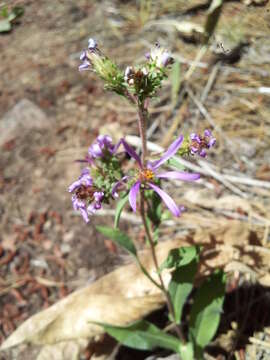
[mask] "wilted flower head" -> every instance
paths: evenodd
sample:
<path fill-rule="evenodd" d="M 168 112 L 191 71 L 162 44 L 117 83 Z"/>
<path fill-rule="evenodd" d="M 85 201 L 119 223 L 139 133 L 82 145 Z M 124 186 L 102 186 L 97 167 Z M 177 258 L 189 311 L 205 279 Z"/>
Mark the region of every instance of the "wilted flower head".
<path fill-rule="evenodd" d="M 191 141 L 189 147 L 190 152 L 192 155 L 197 154 L 202 157 L 206 157 L 207 153 L 207 151 L 206 150 L 211 148 L 212 147 L 216 144 L 216 138 L 213 137 L 211 131 L 207 128 L 204 132 L 204 136 L 199 135 L 195 133 L 190 134 L 190 139 Z"/>
<path fill-rule="evenodd" d="M 156 67 L 161 68 L 166 67 L 174 62 L 170 52 L 159 45 L 159 43 L 156 43 L 154 48 L 152 49 L 150 53 L 145 56 L 151 61 L 155 63 Z"/>
<path fill-rule="evenodd" d="M 91 178 L 89 169 L 83 169 L 79 179 L 72 183 L 69 187 L 68 191 L 73 194 L 71 198 L 74 210 L 79 211 L 85 221 L 85 222 L 89 222 L 89 216 L 94 214 L 97 210 L 101 208 L 101 203 L 105 194 L 94 186 L 92 176 Z"/>
<path fill-rule="evenodd" d="M 70 186 L 68 190 L 72 195 L 72 201 L 74 210 L 79 210 L 85 222 L 89 222 L 89 216 L 92 215 L 101 208 L 102 203 L 109 203 L 111 199 L 114 199 L 112 192 L 115 182 L 122 178 L 123 174 L 121 168 L 121 162 L 118 155 L 116 153 L 119 147 L 122 143 L 122 139 L 114 145 L 110 136 L 106 135 L 99 135 L 89 148 L 88 153 L 85 159 L 79 161 L 87 164 L 89 167 L 82 170 L 80 177 L 74 182 Z"/>

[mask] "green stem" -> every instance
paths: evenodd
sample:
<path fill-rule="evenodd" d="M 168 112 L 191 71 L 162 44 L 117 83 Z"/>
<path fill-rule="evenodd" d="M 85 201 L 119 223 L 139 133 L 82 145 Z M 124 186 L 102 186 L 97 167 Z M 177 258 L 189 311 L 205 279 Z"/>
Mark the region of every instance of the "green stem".
<path fill-rule="evenodd" d="M 148 117 L 148 113 L 146 109 L 144 107 L 144 103 L 142 103 L 138 102 L 138 124 L 140 136 L 142 143 L 142 153 L 141 160 L 144 168 L 146 166 L 147 148 L 146 129 L 146 122 Z"/>
<path fill-rule="evenodd" d="M 167 290 L 164 283 L 162 276 L 159 270 L 159 267 L 155 249 L 155 244 L 148 226 L 147 225 L 145 208 L 145 204 L 144 189 L 141 188 L 140 193 L 140 212 L 143 224 L 148 241 L 150 245 L 150 249 L 154 264 L 159 278 L 160 284 L 157 285 L 160 290 L 162 291 L 165 296 L 167 303 L 168 309 L 171 314 L 173 320 L 174 320 L 176 332 L 181 342 L 185 345 L 185 338 L 180 327 L 176 323 L 175 318 L 175 314 L 173 304 L 170 295 Z M 139 114 L 138 122 L 140 135 L 142 143 L 142 151 L 141 160 L 144 168 L 146 165 L 147 148 L 146 129 L 146 122 L 148 117 L 148 113 L 144 106 L 144 103 L 138 103 L 138 116 Z"/>
<path fill-rule="evenodd" d="M 154 280 L 140 261 L 140 260 L 137 256 L 136 259 L 138 265 L 145 276 L 156 286 L 162 291 L 162 288 L 160 284 Z"/>

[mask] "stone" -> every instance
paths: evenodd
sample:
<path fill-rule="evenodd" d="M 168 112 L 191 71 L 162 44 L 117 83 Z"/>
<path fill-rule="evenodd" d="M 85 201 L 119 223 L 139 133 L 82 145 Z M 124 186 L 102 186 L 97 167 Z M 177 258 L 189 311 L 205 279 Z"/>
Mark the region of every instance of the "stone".
<path fill-rule="evenodd" d="M 47 117 L 45 113 L 36 105 L 28 99 L 22 99 L 10 110 L 6 113 L 0 121 L 0 144 L 1 146 L 12 138 L 21 135 L 21 130 L 41 130 L 46 128 L 50 125 Z"/>

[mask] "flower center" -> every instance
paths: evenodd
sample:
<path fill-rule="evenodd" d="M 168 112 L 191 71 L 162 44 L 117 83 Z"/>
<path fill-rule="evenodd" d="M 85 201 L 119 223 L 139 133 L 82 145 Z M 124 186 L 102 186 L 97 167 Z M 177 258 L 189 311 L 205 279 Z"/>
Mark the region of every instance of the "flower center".
<path fill-rule="evenodd" d="M 196 140 L 192 140 L 191 143 L 191 147 L 197 149 L 198 151 L 208 147 L 208 143 L 206 139 L 202 137 L 200 137 L 200 143 Z"/>
<path fill-rule="evenodd" d="M 82 185 L 81 185 L 75 192 L 78 199 L 83 200 L 90 198 L 91 200 L 93 197 L 93 195 L 96 190 L 93 188 L 88 186 Z"/>
<path fill-rule="evenodd" d="M 148 169 L 144 169 L 140 171 L 139 177 L 140 181 L 150 181 L 154 179 L 154 174 L 152 170 Z"/>

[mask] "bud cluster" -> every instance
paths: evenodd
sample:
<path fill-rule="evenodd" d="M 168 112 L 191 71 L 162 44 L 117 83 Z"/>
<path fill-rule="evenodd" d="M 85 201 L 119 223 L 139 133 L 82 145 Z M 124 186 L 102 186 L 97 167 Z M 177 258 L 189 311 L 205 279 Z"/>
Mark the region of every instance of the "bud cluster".
<path fill-rule="evenodd" d="M 124 73 L 118 68 L 116 64 L 103 54 L 99 48 L 97 43 L 94 39 L 90 38 L 88 42 L 88 49 L 83 51 L 79 59 L 83 62 L 79 67 L 79 71 L 92 70 L 101 78 L 105 81 L 105 88 L 130 98 L 129 94 L 134 95 L 138 100 L 142 101 L 149 97 L 153 97 L 158 89 L 161 87 L 162 80 L 167 77 L 166 72 L 166 68 L 173 63 L 173 59 L 168 51 L 157 44 L 155 46 L 150 53 L 146 54 L 146 62 L 141 66 L 136 67 L 128 66 Z"/>
<path fill-rule="evenodd" d="M 79 71 L 90 70 L 95 72 L 99 77 L 105 81 L 105 88 L 109 90 L 113 91 L 119 94 L 123 95 L 125 91 L 124 81 L 124 77 L 122 71 L 118 68 L 116 64 L 102 53 L 98 47 L 97 43 L 94 39 L 90 38 L 88 42 L 88 49 L 83 51 L 79 59 L 84 62 L 79 66 Z"/>
<path fill-rule="evenodd" d="M 130 66 L 126 67 L 124 79 L 127 85 L 130 92 L 134 94 L 142 101 L 149 97 L 150 98 L 154 96 L 156 92 L 161 86 L 162 80 L 167 77 L 166 72 L 166 68 L 173 63 L 173 59 L 170 54 L 167 50 L 162 48 L 159 44 L 156 44 L 149 54 L 148 52 L 146 55 L 147 62 L 143 66 L 136 69 Z"/>
<path fill-rule="evenodd" d="M 208 150 L 213 147 L 216 143 L 216 138 L 212 137 L 212 132 L 208 129 L 204 130 L 204 135 L 200 135 L 196 133 L 192 133 L 189 137 L 185 137 L 184 142 L 183 140 L 183 145 L 179 151 L 178 150 L 178 155 L 182 156 L 185 155 L 198 155 L 204 159 L 207 155 L 207 150 Z"/>

